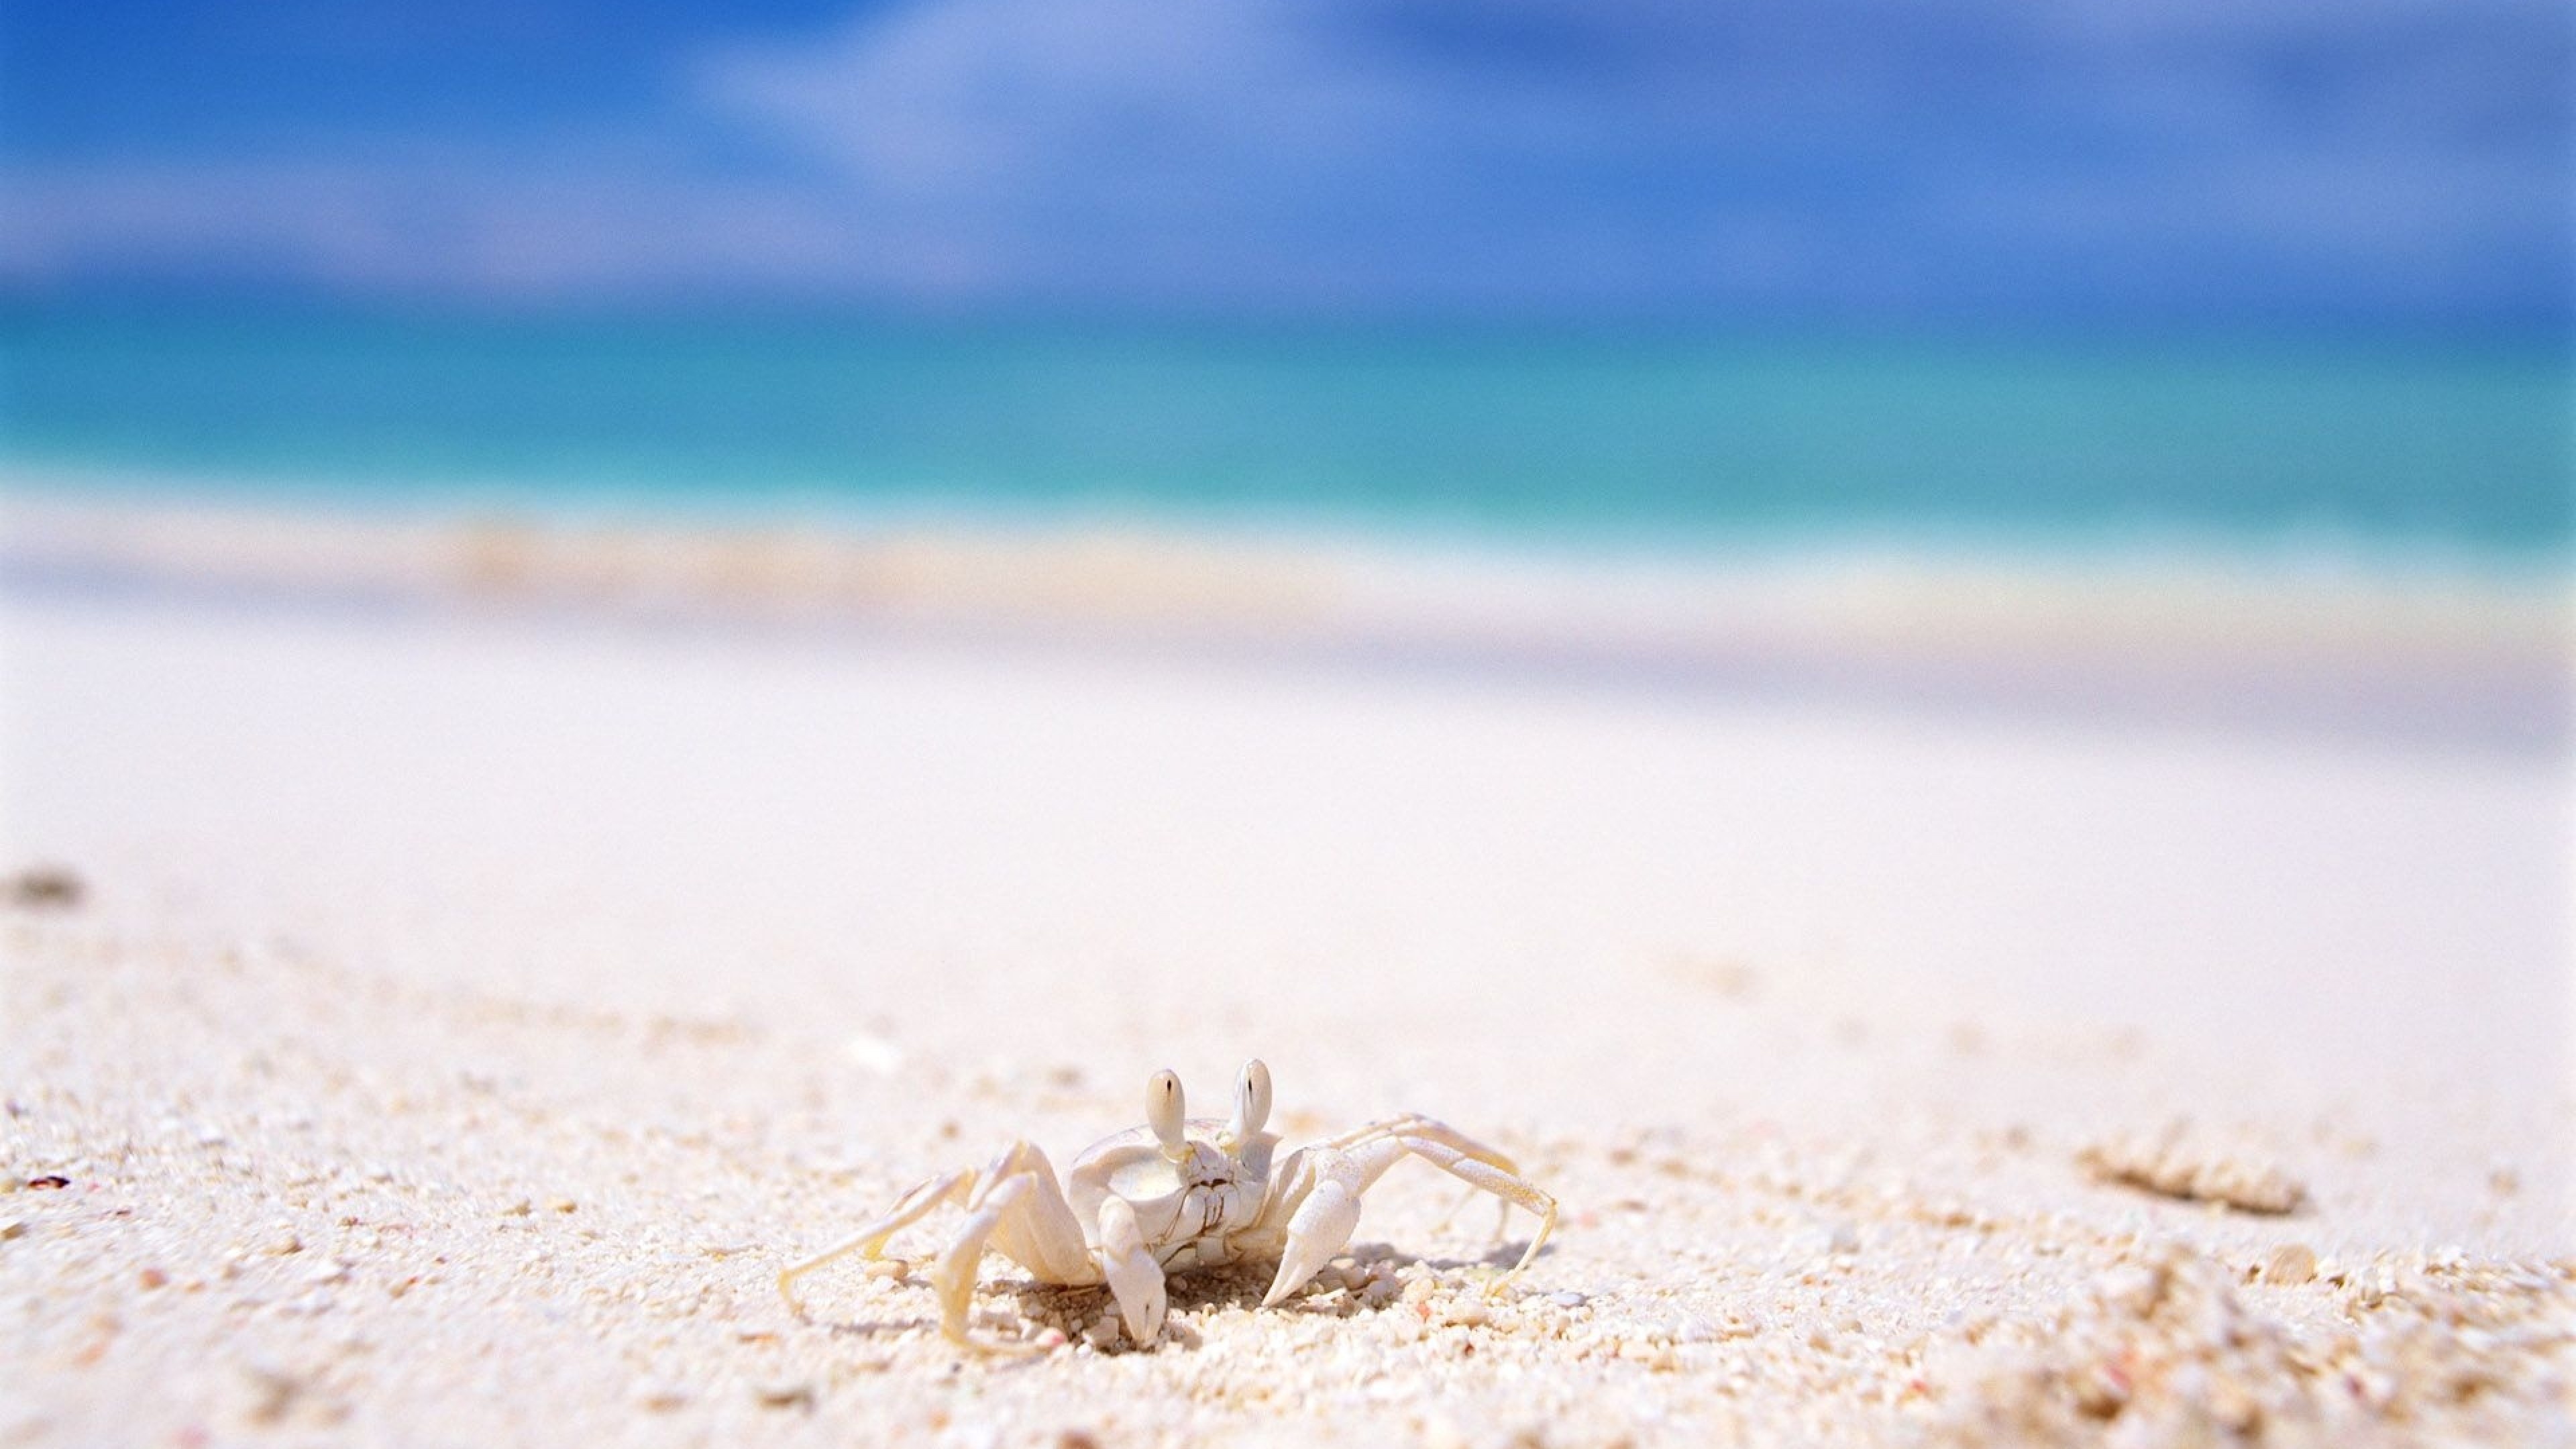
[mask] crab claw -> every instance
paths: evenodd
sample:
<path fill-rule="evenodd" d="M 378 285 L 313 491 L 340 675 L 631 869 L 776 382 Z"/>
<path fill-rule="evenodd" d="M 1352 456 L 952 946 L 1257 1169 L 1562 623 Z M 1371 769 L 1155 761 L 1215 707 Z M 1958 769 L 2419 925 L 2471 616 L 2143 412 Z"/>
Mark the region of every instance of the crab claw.
<path fill-rule="evenodd" d="M 1125 1200 L 1114 1197 L 1104 1200 L 1099 1210 L 1102 1267 L 1131 1340 L 1142 1348 L 1156 1342 L 1167 1316 L 1168 1300 L 1164 1273 L 1160 1265 L 1146 1249 L 1132 1208 Z"/>
<path fill-rule="evenodd" d="M 1278 1272 L 1262 1303 L 1264 1307 L 1276 1306 L 1304 1285 L 1347 1244 L 1360 1219 L 1360 1198 L 1337 1181 L 1326 1180 L 1317 1184 L 1292 1215 Z"/>

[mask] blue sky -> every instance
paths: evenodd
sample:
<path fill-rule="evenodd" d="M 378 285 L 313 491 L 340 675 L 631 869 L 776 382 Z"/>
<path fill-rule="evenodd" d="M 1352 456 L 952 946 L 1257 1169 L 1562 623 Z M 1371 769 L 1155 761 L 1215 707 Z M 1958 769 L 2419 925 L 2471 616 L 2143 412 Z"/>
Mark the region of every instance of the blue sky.
<path fill-rule="evenodd" d="M 898 0 L 854 6 L 813 0 L 92 0 L 20 0 L 0 38 L 0 284 L 20 294 L 115 285 L 549 303 L 701 298 L 1200 312 L 1698 317 L 1874 323 L 2006 319 L 2564 327 L 2570 315 L 2572 22 L 2559 0 L 1749 0 L 1638 4 L 1609 0 Z"/>

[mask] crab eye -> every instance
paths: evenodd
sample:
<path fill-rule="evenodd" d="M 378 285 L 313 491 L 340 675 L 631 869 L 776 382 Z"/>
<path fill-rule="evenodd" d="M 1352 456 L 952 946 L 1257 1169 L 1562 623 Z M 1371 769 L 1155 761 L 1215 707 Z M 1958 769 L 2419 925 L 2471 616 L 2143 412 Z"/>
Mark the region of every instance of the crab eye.
<path fill-rule="evenodd" d="M 1185 1109 L 1183 1090 L 1176 1073 L 1167 1069 L 1157 1073 L 1149 1080 L 1147 1114 L 1152 1130 L 1166 1153 L 1175 1154 L 1186 1150 L 1184 1127 Z"/>
<path fill-rule="evenodd" d="M 1270 1076 L 1265 1064 L 1257 1058 L 1245 1063 L 1237 1085 L 1233 1137 L 1240 1142 L 1261 1131 L 1270 1111 L 1272 1096 Z"/>

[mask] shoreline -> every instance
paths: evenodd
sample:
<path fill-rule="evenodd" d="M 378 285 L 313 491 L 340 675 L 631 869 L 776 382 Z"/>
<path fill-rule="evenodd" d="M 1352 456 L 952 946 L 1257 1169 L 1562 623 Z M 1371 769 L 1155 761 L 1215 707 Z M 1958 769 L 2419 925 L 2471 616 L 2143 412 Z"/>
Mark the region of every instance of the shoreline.
<path fill-rule="evenodd" d="M 162 593 L 202 599 L 518 611 L 1008 645 L 1563 678 L 1592 684 L 2161 723 L 2563 755 L 2576 741 L 2576 571 L 2320 554 L 2263 557 L 2170 549 L 1985 552 L 1863 543 L 1663 557 L 1338 534 L 1195 530 L 1169 524 L 888 523 L 807 526 L 552 518 L 487 512 L 364 512 L 66 494 L 0 471 L 0 583 L 65 594 Z"/>

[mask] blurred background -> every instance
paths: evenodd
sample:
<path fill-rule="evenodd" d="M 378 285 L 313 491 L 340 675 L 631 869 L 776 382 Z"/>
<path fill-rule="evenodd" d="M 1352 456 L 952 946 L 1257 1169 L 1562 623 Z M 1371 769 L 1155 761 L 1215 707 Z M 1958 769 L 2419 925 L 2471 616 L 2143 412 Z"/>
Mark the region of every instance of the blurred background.
<path fill-rule="evenodd" d="M 106 6 L 30 0 L 0 36 L 0 291 L 7 360 L 4 459 L 19 477 L 520 504 L 1154 517 L 1664 544 L 1833 539 L 2446 553 L 2480 559 L 2563 558 L 2570 538 L 2571 17 L 2555 0 L 2255 0 L 1669 5 L 906 0 L 532 0 L 127 0 Z"/>
<path fill-rule="evenodd" d="M 781 603 L 805 613 L 1168 635 L 1718 682 L 2245 713 L 2559 748 L 2567 736 L 2564 581 L 2576 528 L 2574 33 L 2555 0 L 2265 0 L 1664 5 L 903 0 L 892 4 L 136 0 L 13 7 L 0 92 L 0 484 L 24 504 L 201 505 L 465 526 L 427 570 L 442 584 Z M 21 509 L 8 560 L 18 575 L 191 572 L 301 588 L 402 572 L 344 538 L 279 541 L 277 518 L 174 562 Z"/>

